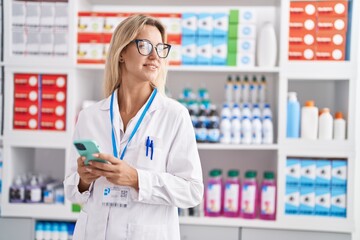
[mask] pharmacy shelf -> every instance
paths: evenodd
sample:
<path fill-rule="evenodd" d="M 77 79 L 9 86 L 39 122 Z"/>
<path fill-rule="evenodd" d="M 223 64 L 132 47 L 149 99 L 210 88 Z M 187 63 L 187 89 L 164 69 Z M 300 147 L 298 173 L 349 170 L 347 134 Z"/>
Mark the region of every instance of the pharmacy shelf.
<path fill-rule="evenodd" d="M 211 143 L 198 143 L 197 145 L 199 150 L 276 150 L 278 149 L 278 145 L 276 144 L 269 144 L 255 145 L 235 144 L 231 144 Z"/>

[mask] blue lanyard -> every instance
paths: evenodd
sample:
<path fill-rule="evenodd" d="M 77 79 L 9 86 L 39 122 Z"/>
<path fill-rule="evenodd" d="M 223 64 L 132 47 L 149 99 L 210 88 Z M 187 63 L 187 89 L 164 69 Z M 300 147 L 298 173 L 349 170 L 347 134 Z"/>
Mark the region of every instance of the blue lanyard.
<path fill-rule="evenodd" d="M 157 93 L 157 89 L 155 87 L 154 89 L 147 104 L 144 109 L 132 132 L 121 154 L 120 159 L 121 160 L 123 160 L 128 145 L 131 140 L 135 134 L 139 127 L 145 115 L 153 101 Z M 117 158 L 118 158 L 118 154 L 115 136 L 115 134 L 113 122 L 113 104 L 114 92 L 113 92 L 111 97 L 110 106 L 110 116 L 112 133 L 112 137 L 113 155 Z"/>

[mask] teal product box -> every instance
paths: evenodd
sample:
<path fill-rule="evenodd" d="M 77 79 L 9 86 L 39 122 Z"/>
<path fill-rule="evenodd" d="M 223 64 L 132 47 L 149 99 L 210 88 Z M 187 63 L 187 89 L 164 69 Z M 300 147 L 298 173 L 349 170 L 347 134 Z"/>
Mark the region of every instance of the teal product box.
<path fill-rule="evenodd" d="M 239 22 L 242 23 L 252 23 L 256 24 L 257 20 L 257 16 L 256 11 L 254 8 L 247 8 L 243 7 L 245 8 L 241 8 L 239 12 Z"/>
<path fill-rule="evenodd" d="M 316 161 L 314 160 L 301 160 L 301 171 L 300 186 L 303 187 L 313 187 L 315 186 L 316 172 Z"/>
<path fill-rule="evenodd" d="M 289 187 L 297 187 L 300 185 L 301 169 L 301 163 L 299 159 L 288 158 L 286 162 L 286 186 Z"/>
<path fill-rule="evenodd" d="M 181 60 L 183 65 L 194 65 L 196 64 L 197 50 L 196 41 L 196 37 L 194 36 L 182 36 L 181 56 Z"/>
<path fill-rule="evenodd" d="M 330 188 L 316 188 L 315 193 L 315 215 L 322 216 L 328 216 L 330 215 L 331 199 L 331 195 Z"/>
<path fill-rule="evenodd" d="M 223 36 L 223 37 L 227 36 L 227 35 L 229 28 L 229 17 L 228 13 L 224 12 L 222 13 L 213 13 L 213 30 L 212 35 L 215 36 Z"/>
<path fill-rule="evenodd" d="M 315 211 L 315 188 L 311 187 L 301 187 L 300 192 L 300 201 L 299 214 L 304 215 L 314 215 Z"/>
<path fill-rule="evenodd" d="M 198 26 L 197 32 L 198 36 L 211 36 L 213 31 L 213 18 L 211 13 L 204 13 L 204 12 L 198 14 L 198 22 L 197 20 Z"/>
<path fill-rule="evenodd" d="M 238 43 L 237 51 L 239 52 L 248 53 L 255 53 L 256 45 L 256 43 L 254 39 L 239 39 L 237 43 Z"/>
<path fill-rule="evenodd" d="M 316 173 L 315 186 L 318 187 L 330 187 L 331 179 L 331 173 L 332 175 L 331 168 L 331 161 L 329 160 L 317 160 L 316 163 Z"/>
<path fill-rule="evenodd" d="M 212 42 L 213 40 L 212 47 L 212 65 L 226 65 L 227 59 L 227 50 L 228 52 L 227 45 L 227 38 L 226 36 L 220 37 L 222 36 L 213 36 Z"/>
<path fill-rule="evenodd" d="M 254 24 L 241 24 L 241 22 L 238 26 L 238 38 L 243 39 L 241 38 L 251 39 L 255 39 L 256 37 L 256 25 Z"/>
<path fill-rule="evenodd" d="M 347 211 L 347 207 L 346 200 L 347 200 L 346 195 L 346 189 L 344 188 L 333 188 L 331 191 L 331 206 L 330 215 L 336 217 L 346 218 Z"/>
<path fill-rule="evenodd" d="M 200 36 L 197 39 L 197 43 L 196 47 L 197 51 L 196 63 L 199 65 L 209 65 L 211 64 L 212 56 L 212 37 Z"/>
<path fill-rule="evenodd" d="M 198 23 L 197 14 L 195 13 L 186 12 L 182 14 L 181 24 L 182 26 L 181 30 L 182 32 L 182 36 L 195 36 L 198 28 L 197 21 Z"/>
<path fill-rule="evenodd" d="M 286 187 L 285 206 L 285 213 L 291 215 L 295 215 L 299 213 L 300 197 L 300 195 L 299 188 L 293 187 Z"/>
<path fill-rule="evenodd" d="M 332 169 L 331 184 L 332 188 L 346 188 L 347 186 L 347 162 L 344 160 L 333 160 L 332 163 Z"/>

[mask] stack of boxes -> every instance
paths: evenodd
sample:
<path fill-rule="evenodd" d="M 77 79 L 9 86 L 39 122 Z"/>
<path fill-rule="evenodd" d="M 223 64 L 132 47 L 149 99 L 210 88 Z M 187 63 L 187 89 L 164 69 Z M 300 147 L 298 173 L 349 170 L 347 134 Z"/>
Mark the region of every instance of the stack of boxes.
<path fill-rule="evenodd" d="M 63 1 L 61 2 L 47 1 L 12 1 L 12 42 L 11 51 L 13 55 L 46 56 L 68 56 L 68 3 Z"/>
<path fill-rule="evenodd" d="M 321 159 L 317 160 L 307 159 L 302 159 L 288 158 L 287 163 L 286 188 L 285 207 L 285 213 L 293 215 L 312 215 L 321 216 L 346 217 L 346 200 L 347 178 L 347 162 L 344 160 L 331 160 Z"/>
<path fill-rule="evenodd" d="M 228 53 L 227 66 L 255 67 L 256 34 L 256 13 L 253 9 L 249 8 L 242 8 L 239 10 L 230 10 L 229 23 L 228 49 Z"/>
<path fill-rule="evenodd" d="M 348 21 L 348 2 L 343 0 L 336 0 L 334 1 L 296 1 L 290 3 L 289 44 L 289 60 L 345 60 L 346 56 L 347 27 Z"/>
<path fill-rule="evenodd" d="M 66 128 L 66 84 L 67 75 L 35 74 L 14 74 L 14 116 L 13 125 L 14 129 L 27 129 L 34 130 L 38 129 L 45 130 L 55 130 L 64 131 Z"/>

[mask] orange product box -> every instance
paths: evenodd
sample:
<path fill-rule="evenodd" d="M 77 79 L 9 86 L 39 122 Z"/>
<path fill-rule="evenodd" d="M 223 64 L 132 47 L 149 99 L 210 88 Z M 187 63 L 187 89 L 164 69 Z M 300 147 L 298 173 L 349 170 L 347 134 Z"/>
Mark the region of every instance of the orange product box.
<path fill-rule="evenodd" d="M 95 12 L 79 12 L 78 15 L 78 32 L 89 33 L 102 33 L 104 28 L 104 15 L 103 13 Z"/>
<path fill-rule="evenodd" d="M 60 103 L 62 104 L 51 102 L 43 102 L 41 108 L 41 112 L 42 116 L 48 115 L 47 116 L 65 117 L 66 115 L 66 103 Z"/>
<path fill-rule="evenodd" d="M 292 45 L 306 45 L 310 46 L 315 44 L 315 40 L 316 32 L 314 31 L 304 31 L 301 29 L 290 29 L 289 32 L 289 44 Z"/>
<path fill-rule="evenodd" d="M 37 103 L 26 101 L 15 101 L 14 104 L 14 115 L 24 115 L 37 116 L 38 114 L 38 103 L 36 102 Z"/>
<path fill-rule="evenodd" d="M 24 129 L 33 130 L 38 129 L 38 120 L 37 116 L 26 115 L 18 114 L 14 114 L 13 127 L 15 129 Z"/>
<path fill-rule="evenodd" d="M 77 62 L 80 63 L 104 63 L 104 58 L 103 60 L 104 53 L 103 34 L 89 34 L 79 33 L 78 35 L 77 56 Z"/>
<path fill-rule="evenodd" d="M 320 31 L 317 33 L 316 40 L 317 46 L 326 47 L 330 50 L 334 48 L 344 48 L 345 50 L 346 42 L 346 33 L 339 32 L 335 31 Z"/>
<path fill-rule="evenodd" d="M 311 16 L 316 17 L 316 10 L 317 2 L 307 1 L 291 1 L 290 4 L 290 18 L 294 16 L 301 17 L 307 17 Z"/>
<path fill-rule="evenodd" d="M 320 18 L 320 16 L 337 17 L 347 17 L 348 13 L 348 1 L 318 1 L 317 4 L 317 14 Z"/>
<path fill-rule="evenodd" d="M 289 50 L 288 55 L 289 60 L 314 60 L 315 58 L 315 56 L 316 46 L 289 46 Z"/>
<path fill-rule="evenodd" d="M 41 101 L 44 102 L 51 102 L 62 103 L 66 103 L 66 91 L 53 89 L 48 89 L 43 91 L 42 92 Z"/>
<path fill-rule="evenodd" d="M 167 43 L 171 45 L 170 54 L 169 52 L 168 58 L 169 64 L 175 66 L 181 65 L 181 43 L 182 43 L 181 39 L 181 35 L 180 35 L 171 34 L 167 35 Z"/>
<path fill-rule="evenodd" d="M 66 130 L 66 124 L 65 117 L 61 118 L 60 118 L 53 116 L 47 116 L 45 115 L 41 117 L 40 124 L 40 129 L 45 130 L 53 130 L 62 131 Z"/>
<path fill-rule="evenodd" d="M 346 17 L 333 17 L 323 16 L 319 16 L 318 19 L 317 28 L 318 26 L 318 31 L 330 31 L 347 32 L 347 27 L 348 22 Z"/>
<path fill-rule="evenodd" d="M 41 77 L 41 84 L 43 91 L 47 89 L 66 89 L 66 87 L 67 75 L 61 74 L 43 74 Z"/>
<path fill-rule="evenodd" d="M 36 90 L 28 89 L 17 89 L 15 88 L 14 96 L 14 100 L 17 101 L 21 101 L 37 103 L 39 98 L 37 88 Z"/>
<path fill-rule="evenodd" d="M 104 17 L 104 23 L 103 32 L 106 33 L 113 33 L 117 26 L 131 14 L 127 13 L 124 13 L 106 12 L 108 13 L 103 13 Z"/>
<path fill-rule="evenodd" d="M 308 17 L 293 15 L 290 16 L 289 28 L 292 29 L 301 29 L 305 31 L 315 31 L 316 29 L 316 22 L 317 22 L 315 17 Z"/>
<path fill-rule="evenodd" d="M 342 46 L 335 48 L 330 48 L 326 46 L 319 46 L 317 47 L 316 56 L 316 60 L 327 60 L 340 61 L 344 61 L 345 59 L 345 50 L 344 46 Z"/>
<path fill-rule="evenodd" d="M 33 89 L 37 89 L 39 85 L 39 75 L 37 74 L 20 74 L 16 73 L 15 75 L 14 73 L 14 81 L 15 89 L 22 88 Z"/>

